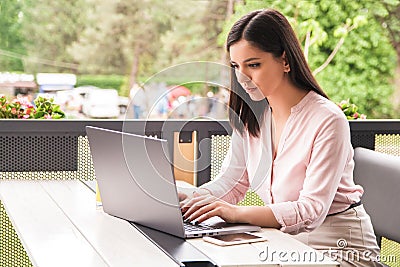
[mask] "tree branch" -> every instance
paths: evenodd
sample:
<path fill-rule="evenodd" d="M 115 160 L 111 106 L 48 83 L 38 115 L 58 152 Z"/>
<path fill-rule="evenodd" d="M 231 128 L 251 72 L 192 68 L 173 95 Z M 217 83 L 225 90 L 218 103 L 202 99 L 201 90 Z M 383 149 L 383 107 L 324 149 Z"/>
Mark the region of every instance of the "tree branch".
<path fill-rule="evenodd" d="M 334 49 L 323 64 L 315 70 L 313 71 L 313 75 L 315 76 L 328 66 L 329 64 L 333 59 L 335 55 L 336 55 L 340 48 L 343 44 L 345 40 L 345 36 L 344 36 L 340 38 L 337 44 Z M 347 33 L 348 33 L 354 29 L 355 29 L 355 26 L 353 24 L 352 26 L 347 28 Z"/>
<path fill-rule="evenodd" d="M 306 36 L 304 47 L 304 54 L 307 61 L 308 61 L 308 56 L 309 48 L 311 44 L 310 45 L 311 40 L 310 42 L 311 36 L 311 32 L 309 31 L 307 31 Z"/>
<path fill-rule="evenodd" d="M 315 76 L 329 65 L 330 61 L 331 62 L 338 51 L 343 44 L 345 39 L 344 37 L 341 37 L 339 41 L 334 49 L 323 64 L 315 70 L 314 69 L 313 75 Z"/>

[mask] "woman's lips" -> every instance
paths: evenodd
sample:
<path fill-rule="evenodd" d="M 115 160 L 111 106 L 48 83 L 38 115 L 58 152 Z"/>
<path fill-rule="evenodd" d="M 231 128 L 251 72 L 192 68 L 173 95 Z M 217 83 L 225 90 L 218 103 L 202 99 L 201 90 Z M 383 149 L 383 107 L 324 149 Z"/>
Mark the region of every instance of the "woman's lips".
<path fill-rule="evenodd" d="M 245 88 L 245 91 L 248 93 L 252 93 L 257 90 L 257 87 L 253 87 L 251 88 Z"/>

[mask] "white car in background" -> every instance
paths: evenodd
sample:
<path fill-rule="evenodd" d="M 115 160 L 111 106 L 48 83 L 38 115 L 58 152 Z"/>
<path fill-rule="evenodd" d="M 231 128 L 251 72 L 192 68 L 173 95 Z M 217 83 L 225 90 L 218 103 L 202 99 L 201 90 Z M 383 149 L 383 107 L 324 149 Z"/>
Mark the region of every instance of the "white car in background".
<path fill-rule="evenodd" d="M 117 118 L 120 114 L 120 102 L 119 98 L 118 91 L 114 89 L 101 89 L 91 88 L 85 92 L 83 101 L 82 106 L 82 112 L 87 116 L 93 118 Z"/>

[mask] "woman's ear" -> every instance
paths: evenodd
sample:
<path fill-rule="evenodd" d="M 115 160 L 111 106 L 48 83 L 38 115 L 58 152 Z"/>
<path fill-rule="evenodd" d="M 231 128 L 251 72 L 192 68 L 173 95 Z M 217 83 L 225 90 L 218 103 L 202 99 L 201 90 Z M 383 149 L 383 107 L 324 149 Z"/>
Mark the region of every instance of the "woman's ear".
<path fill-rule="evenodd" d="M 290 66 L 287 59 L 285 50 L 282 55 L 282 60 L 284 72 L 286 73 L 290 72 Z"/>

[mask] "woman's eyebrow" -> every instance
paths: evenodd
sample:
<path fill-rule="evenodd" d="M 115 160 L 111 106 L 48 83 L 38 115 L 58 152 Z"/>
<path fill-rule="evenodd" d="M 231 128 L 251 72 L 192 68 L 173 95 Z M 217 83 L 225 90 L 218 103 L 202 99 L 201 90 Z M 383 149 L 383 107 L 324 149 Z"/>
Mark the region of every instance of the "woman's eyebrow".
<path fill-rule="evenodd" d="M 243 63 L 246 63 L 254 60 L 258 60 L 261 58 L 257 58 L 253 57 L 254 58 L 249 58 L 243 61 Z M 236 64 L 236 62 L 231 60 L 230 59 L 230 64 Z"/>
<path fill-rule="evenodd" d="M 247 58 L 247 59 L 242 62 L 245 63 L 255 60 L 259 60 L 260 58 L 253 57 L 251 58 Z M 235 64 L 237 63 L 231 60 L 230 61 L 231 64 Z"/>
<path fill-rule="evenodd" d="M 249 58 L 245 60 L 244 59 L 243 63 L 247 63 L 247 62 L 255 60 L 259 60 L 261 58 Z"/>

